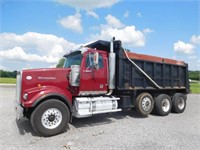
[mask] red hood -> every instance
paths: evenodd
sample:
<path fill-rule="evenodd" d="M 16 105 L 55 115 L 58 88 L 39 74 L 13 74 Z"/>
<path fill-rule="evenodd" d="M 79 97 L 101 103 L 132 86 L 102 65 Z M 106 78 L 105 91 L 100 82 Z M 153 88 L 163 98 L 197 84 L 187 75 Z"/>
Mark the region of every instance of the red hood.
<path fill-rule="evenodd" d="M 70 68 L 51 68 L 47 69 L 39 69 L 23 70 L 22 73 L 22 84 L 25 89 L 33 88 L 34 87 L 38 87 L 38 85 L 45 86 L 59 86 L 57 87 L 64 86 L 65 84 L 65 88 L 69 83 L 68 78 L 67 78 L 69 74 L 70 70 Z"/>
<path fill-rule="evenodd" d="M 43 96 L 50 93 L 56 93 L 61 95 L 65 97 L 70 100 L 71 100 L 72 95 L 68 89 L 69 89 L 69 83 L 68 78 L 70 70 L 70 68 L 55 68 L 51 69 L 41 69 L 23 70 L 22 73 L 22 85 L 21 94 L 23 106 L 30 107 L 32 107 L 32 105 L 34 102 L 34 101 Z M 28 94 L 28 99 L 24 100 L 24 98 L 23 96 L 25 93 Z"/>

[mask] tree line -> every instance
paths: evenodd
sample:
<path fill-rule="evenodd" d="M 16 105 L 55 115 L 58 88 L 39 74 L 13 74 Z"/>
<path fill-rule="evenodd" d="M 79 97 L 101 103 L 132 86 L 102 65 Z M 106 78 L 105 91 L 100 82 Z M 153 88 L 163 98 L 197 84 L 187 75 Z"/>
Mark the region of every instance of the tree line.
<path fill-rule="evenodd" d="M 11 78 L 16 78 L 17 72 L 18 71 L 11 71 L 13 72 L 9 71 L 0 70 L 0 77 Z"/>
<path fill-rule="evenodd" d="M 189 78 L 192 80 L 200 80 L 200 71 L 189 71 Z"/>

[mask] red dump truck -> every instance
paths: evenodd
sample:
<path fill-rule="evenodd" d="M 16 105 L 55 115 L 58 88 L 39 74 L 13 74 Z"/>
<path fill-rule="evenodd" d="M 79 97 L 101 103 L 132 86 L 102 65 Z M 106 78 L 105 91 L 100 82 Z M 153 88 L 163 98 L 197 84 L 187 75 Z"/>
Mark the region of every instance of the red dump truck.
<path fill-rule="evenodd" d="M 23 117 L 30 119 L 32 127 L 38 135 L 45 136 L 50 136 L 58 134 L 62 132 L 66 129 L 66 125 L 71 122 L 73 117 L 80 118 L 85 117 L 89 117 L 96 114 L 108 113 L 121 111 L 127 109 L 135 108 L 142 116 L 147 116 L 154 109 L 157 114 L 163 116 L 167 115 L 172 111 L 176 113 L 181 113 L 185 110 L 187 95 L 189 91 L 188 66 L 185 62 L 165 58 L 133 53 L 123 48 L 121 41 L 113 39 L 109 42 L 100 40 L 80 48 L 64 55 L 65 61 L 63 68 L 39 69 L 25 70 L 18 72 L 17 76 L 16 95 L 16 103 L 15 107 L 18 121 Z"/>

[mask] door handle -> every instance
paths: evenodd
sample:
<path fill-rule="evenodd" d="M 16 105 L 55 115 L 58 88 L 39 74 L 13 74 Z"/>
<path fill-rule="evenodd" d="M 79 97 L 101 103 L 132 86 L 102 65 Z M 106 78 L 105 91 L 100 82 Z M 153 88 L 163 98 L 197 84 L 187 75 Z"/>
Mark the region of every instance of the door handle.
<path fill-rule="evenodd" d="M 90 73 L 93 71 L 91 70 L 83 70 L 83 72 Z"/>

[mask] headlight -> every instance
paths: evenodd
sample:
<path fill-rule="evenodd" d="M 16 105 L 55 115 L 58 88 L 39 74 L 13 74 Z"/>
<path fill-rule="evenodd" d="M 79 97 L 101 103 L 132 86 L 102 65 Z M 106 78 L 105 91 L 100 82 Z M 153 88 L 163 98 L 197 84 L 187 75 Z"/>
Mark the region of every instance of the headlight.
<path fill-rule="evenodd" d="M 24 100 L 27 100 L 28 96 L 28 94 L 26 92 L 23 96 Z"/>

